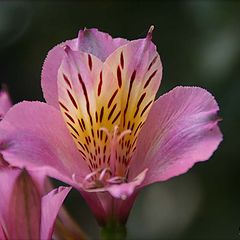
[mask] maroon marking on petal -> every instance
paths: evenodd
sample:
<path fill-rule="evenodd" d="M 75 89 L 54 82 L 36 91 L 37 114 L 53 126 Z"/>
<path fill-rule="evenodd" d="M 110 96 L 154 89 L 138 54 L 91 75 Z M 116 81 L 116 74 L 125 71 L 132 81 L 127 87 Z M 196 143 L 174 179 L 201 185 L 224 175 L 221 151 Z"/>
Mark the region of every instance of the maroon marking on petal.
<path fill-rule="evenodd" d="M 139 108 L 143 100 L 146 95 L 146 92 L 142 94 L 137 104 L 137 108 L 134 115 L 134 119 L 137 115 L 139 110 Z"/>
<path fill-rule="evenodd" d="M 91 139 L 89 135 L 88 137 L 89 143 L 91 143 Z"/>
<path fill-rule="evenodd" d="M 68 95 L 72 103 L 77 110 L 78 108 L 78 107 L 77 103 L 72 95 L 69 91 L 68 89 L 67 91 Z"/>
<path fill-rule="evenodd" d="M 148 86 L 150 82 L 155 75 L 157 71 L 156 69 L 151 75 L 146 82 L 144 86 L 144 89 Z"/>
<path fill-rule="evenodd" d="M 136 70 L 134 70 L 131 76 L 130 81 L 128 94 L 127 99 L 126 106 L 124 110 L 124 114 L 123 118 L 124 116 L 123 123 L 123 127 L 125 127 L 126 115 L 126 114 L 128 107 L 130 96 L 132 88 L 133 82 L 135 80 L 136 74 Z"/>
<path fill-rule="evenodd" d="M 117 73 L 118 85 L 120 89 L 122 85 L 122 78 L 120 66 L 119 65 L 117 69 Z"/>
<path fill-rule="evenodd" d="M 98 86 L 98 95 L 99 97 L 101 93 L 102 83 L 102 70 L 100 73 L 100 80 Z"/>
<path fill-rule="evenodd" d="M 97 138 L 99 138 L 99 130 L 97 130 Z"/>
<path fill-rule="evenodd" d="M 77 138 L 72 132 L 71 134 L 76 140 Z"/>
<path fill-rule="evenodd" d="M 69 111 L 67 107 L 62 103 L 59 101 L 60 106 L 64 109 L 64 110 Z"/>
<path fill-rule="evenodd" d="M 98 160 L 99 165 L 101 165 L 101 158 L 99 158 L 99 162 Z"/>
<path fill-rule="evenodd" d="M 63 77 L 65 81 L 70 88 L 71 90 L 72 88 L 71 83 L 70 82 L 66 75 L 63 73 Z"/>
<path fill-rule="evenodd" d="M 86 156 L 83 151 L 82 152 L 79 148 L 78 150 L 86 159 Z"/>
<path fill-rule="evenodd" d="M 84 146 L 87 152 L 89 153 L 90 152 L 88 148 L 86 144 L 84 144 Z M 91 154 L 92 153 L 90 153 L 90 154 Z"/>
<path fill-rule="evenodd" d="M 131 131 L 133 131 L 135 124 L 134 122 L 131 127 Z"/>
<path fill-rule="evenodd" d="M 96 147 L 96 143 L 94 138 L 93 141 L 94 147 Z"/>
<path fill-rule="evenodd" d="M 105 144 L 107 142 L 108 138 L 107 134 L 105 137 Z"/>
<path fill-rule="evenodd" d="M 81 147 L 83 150 L 84 148 L 84 146 L 83 145 L 79 140 L 78 143 Z"/>
<path fill-rule="evenodd" d="M 132 145 L 133 146 L 134 146 L 137 140 L 137 137 L 136 137 L 133 142 Z"/>
<path fill-rule="evenodd" d="M 150 101 L 144 108 L 141 113 L 140 116 L 141 118 L 144 113 L 146 111 L 153 101 Z"/>
<path fill-rule="evenodd" d="M 89 69 L 92 70 L 92 59 L 90 54 L 88 54 L 88 61 Z"/>
<path fill-rule="evenodd" d="M 98 145 L 98 154 L 100 154 L 100 147 Z"/>
<path fill-rule="evenodd" d="M 123 69 L 124 67 L 124 61 L 123 52 L 121 52 L 120 59 L 121 68 Z"/>
<path fill-rule="evenodd" d="M 83 132 L 84 132 L 84 130 L 82 125 L 79 119 L 78 118 L 78 122 L 80 127 Z"/>
<path fill-rule="evenodd" d="M 149 71 L 153 65 L 156 61 L 158 57 L 157 55 L 152 61 L 149 66 L 147 71 Z"/>
<path fill-rule="evenodd" d="M 105 154 L 106 152 L 106 145 L 104 145 L 103 153 Z"/>
<path fill-rule="evenodd" d="M 117 104 L 115 104 L 111 110 L 108 116 L 108 119 L 109 121 L 116 108 Z"/>
<path fill-rule="evenodd" d="M 85 123 L 83 119 L 81 117 L 81 122 L 84 129 L 85 130 L 86 130 Z"/>
<path fill-rule="evenodd" d="M 85 137 L 85 139 L 88 145 L 89 145 L 89 141 L 87 137 Z"/>
<path fill-rule="evenodd" d="M 143 122 L 140 122 L 137 127 L 134 133 L 134 137 L 135 136 L 142 123 Z"/>
<path fill-rule="evenodd" d="M 130 121 L 128 121 L 127 129 L 131 128 L 130 127 Z"/>
<path fill-rule="evenodd" d="M 102 122 L 104 111 L 104 107 L 102 107 L 100 113 L 100 124 Z"/>
<path fill-rule="evenodd" d="M 116 116 L 112 122 L 113 125 L 114 123 L 119 117 L 121 113 L 121 109 L 118 114 Z"/>
<path fill-rule="evenodd" d="M 103 163 L 107 162 L 106 161 L 106 156 L 104 154 L 103 159 Z"/>
<path fill-rule="evenodd" d="M 73 127 L 68 121 L 67 123 L 78 136 L 79 136 L 79 134 L 77 130 L 76 131 L 75 127 Z"/>
<path fill-rule="evenodd" d="M 75 124 L 75 120 L 66 112 L 63 113 L 68 117 L 68 118 L 71 122 Z"/>
<path fill-rule="evenodd" d="M 109 109 L 111 105 L 116 95 L 117 95 L 118 89 L 113 93 L 113 94 L 108 103 L 108 107 Z"/>
<path fill-rule="evenodd" d="M 103 131 L 101 131 L 100 134 L 100 139 L 102 142 L 103 135 Z"/>
<path fill-rule="evenodd" d="M 91 133 L 93 138 L 95 137 L 93 129 L 91 129 Z"/>
<path fill-rule="evenodd" d="M 95 114 L 96 124 L 98 121 L 98 114 L 96 110 Z"/>
<path fill-rule="evenodd" d="M 84 83 L 80 74 L 79 72 L 78 74 L 78 78 L 80 83 L 82 87 L 86 102 L 86 106 L 90 121 L 91 125 L 93 125 L 91 113 L 90 115 L 90 105 L 89 101 L 86 87 Z"/>

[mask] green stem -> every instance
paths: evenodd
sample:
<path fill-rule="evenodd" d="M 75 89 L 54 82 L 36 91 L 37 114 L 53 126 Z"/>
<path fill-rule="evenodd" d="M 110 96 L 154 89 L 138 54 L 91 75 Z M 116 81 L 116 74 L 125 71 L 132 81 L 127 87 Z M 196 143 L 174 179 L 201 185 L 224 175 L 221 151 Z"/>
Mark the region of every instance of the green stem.
<path fill-rule="evenodd" d="M 122 224 L 115 221 L 110 221 L 109 223 L 104 226 L 101 230 L 101 240 L 122 240 L 126 239 L 127 233 L 126 226 Z"/>

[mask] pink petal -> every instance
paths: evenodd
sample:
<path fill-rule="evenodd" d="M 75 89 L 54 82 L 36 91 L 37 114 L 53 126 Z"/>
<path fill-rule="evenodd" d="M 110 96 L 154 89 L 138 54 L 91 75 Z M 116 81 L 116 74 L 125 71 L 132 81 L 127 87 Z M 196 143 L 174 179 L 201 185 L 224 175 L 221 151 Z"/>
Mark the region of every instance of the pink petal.
<path fill-rule="evenodd" d="M 12 105 L 12 104 L 9 94 L 7 90 L 4 90 L 0 91 L 0 121 L 1 119 L 4 115 L 5 115 Z"/>
<path fill-rule="evenodd" d="M 61 107 L 61 111 L 66 124 L 79 151 L 88 164 L 90 169 L 101 167 L 99 162 L 104 162 L 103 158 L 108 159 L 110 153 L 109 144 L 106 144 L 106 133 L 100 132 L 101 127 L 106 127 L 111 131 L 113 130 L 116 123 L 112 123 L 120 111 L 121 109 L 121 99 L 118 99 L 118 105 L 116 104 L 114 109 L 112 110 L 114 104 L 110 107 L 107 106 L 114 93 L 118 87 L 113 75 L 109 69 L 104 67 L 103 63 L 97 58 L 95 56 L 66 48 L 66 55 L 59 69 L 58 76 L 58 88 L 59 102 Z M 94 153 L 97 148 L 98 150 L 98 154 Z M 94 160 L 93 155 L 96 155 Z"/>
<path fill-rule="evenodd" d="M 126 174 L 126 163 L 128 164 L 132 156 L 132 154 L 136 146 L 136 140 L 139 132 L 147 117 L 153 103 L 161 81 L 162 73 L 162 66 L 160 58 L 156 50 L 156 46 L 151 42 L 151 34 L 148 34 L 146 38 L 132 41 L 125 45 L 120 47 L 107 58 L 104 65 L 109 67 L 118 83 L 118 91 L 119 93 L 114 100 L 118 99 L 117 106 L 121 105 L 121 110 L 120 121 L 114 124 L 119 126 L 119 132 L 123 132 L 127 130 L 131 130 L 131 134 L 124 135 L 124 138 L 118 148 L 118 155 L 119 163 L 116 164 L 116 174 L 121 176 Z"/>
<path fill-rule="evenodd" d="M 71 189 L 70 187 L 59 187 L 59 188 L 52 191 L 48 194 L 42 198 L 42 209 L 41 228 L 41 239 L 52 239 L 52 236 L 54 225 L 58 212 L 62 205 L 64 200 Z"/>
<path fill-rule="evenodd" d="M 10 202 L 11 194 L 16 180 L 20 173 L 18 170 L 9 168 L 1 168 L 0 171 L 0 215 L 0 225 L 4 226 L 6 229 L 6 218 L 7 220 L 9 216 L 8 213 L 8 204 L 6 204 Z"/>
<path fill-rule="evenodd" d="M 78 152 L 64 123 L 60 112 L 54 108 L 44 103 L 36 102 L 23 102 L 16 105 L 7 113 L 5 117 L 0 123 L 0 150 L 4 159 L 10 163 L 11 165 L 32 170 L 40 170 L 53 177 L 69 182 L 75 172 L 79 179 L 84 178 L 89 171 L 79 152 Z"/>
<path fill-rule="evenodd" d="M 141 173 L 133 180 L 131 182 L 119 184 L 115 184 L 108 187 L 105 189 L 115 198 L 119 198 L 123 200 L 125 200 L 133 194 L 137 187 L 138 186 L 143 182 L 146 175 L 148 169 L 146 169 Z"/>
<path fill-rule="evenodd" d="M 218 121 L 217 113 L 219 109 L 214 97 L 204 89 L 196 87 L 177 87 L 161 97 L 154 103 L 147 120 L 141 132 L 138 140 L 136 153 L 130 167 L 130 179 L 145 168 L 149 169 L 145 180 L 142 185 L 147 185 L 159 181 L 163 181 L 186 172 L 198 161 L 204 161 L 210 158 L 210 157 L 217 148 L 222 139 L 222 135 L 217 125 Z"/>
<path fill-rule="evenodd" d="M 40 233 L 40 225 L 41 203 L 41 197 L 37 187 L 32 179 L 25 169 L 23 170 L 18 177 L 17 177 L 13 186 L 8 207 L 8 219 L 7 223 L 8 229 L 8 235 L 9 239 L 39 239 Z"/>
<path fill-rule="evenodd" d="M 94 29 L 87 29 L 81 30 L 79 31 L 78 40 L 78 50 L 82 51 L 83 52 L 89 53 L 95 56 L 104 62 L 107 57 L 119 47 L 129 42 L 125 39 L 119 38 L 112 38 L 108 33 L 97 31 L 99 30 L 92 28 Z"/>
<path fill-rule="evenodd" d="M 69 46 L 73 51 L 79 50 L 83 52 L 91 53 L 92 54 L 103 60 L 118 47 L 122 45 L 127 43 L 127 40 L 119 38 L 114 39 L 106 33 L 101 32 L 96 29 L 88 29 L 84 30 L 80 30 L 78 39 L 76 38 L 72 40 L 67 41 L 54 47 L 54 48 L 50 50 L 44 62 L 42 71 L 41 82 L 42 87 L 45 100 L 51 105 L 55 106 L 57 108 L 59 107 L 58 103 L 57 92 L 57 73 L 62 60 L 64 55 L 64 46 Z"/>

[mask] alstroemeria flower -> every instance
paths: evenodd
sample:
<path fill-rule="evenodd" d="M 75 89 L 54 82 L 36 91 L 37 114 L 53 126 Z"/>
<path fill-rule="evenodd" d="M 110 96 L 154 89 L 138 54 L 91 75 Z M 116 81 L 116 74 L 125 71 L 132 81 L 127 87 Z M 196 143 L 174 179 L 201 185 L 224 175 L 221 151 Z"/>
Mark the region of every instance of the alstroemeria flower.
<path fill-rule="evenodd" d="M 71 188 L 69 187 L 61 187 L 52 191 L 43 197 L 40 193 L 41 185 L 39 183 L 39 179 L 35 179 L 25 170 L 5 168 L 6 169 L 1 169 L 0 180 L 0 239 L 23 239 L 27 240 L 34 239 L 52 239 L 53 228 L 56 217 L 61 206 L 66 196 Z"/>
<path fill-rule="evenodd" d="M 6 160 L 17 166 L 44 171 L 51 176 L 71 184 L 79 190 L 90 206 L 100 224 L 104 224 L 114 218 L 121 222 L 125 222 L 139 189 L 154 182 L 163 181 L 186 172 L 190 168 L 197 162 L 207 160 L 216 149 L 223 137 L 217 125 L 218 121 L 217 114 L 219 108 L 213 96 L 205 90 L 197 87 L 177 87 L 154 102 L 162 76 L 162 65 L 155 46 L 151 41 L 152 33 L 152 28 L 144 39 L 129 41 L 119 38 L 113 39 L 107 34 L 94 29 L 80 30 L 78 38 L 68 41 L 57 46 L 50 51 L 43 67 L 42 78 L 43 93 L 47 103 L 33 102 L 22 102 L 9 111 L 0 126 L 0 131 L 2 146 L 0 150 Z"/>

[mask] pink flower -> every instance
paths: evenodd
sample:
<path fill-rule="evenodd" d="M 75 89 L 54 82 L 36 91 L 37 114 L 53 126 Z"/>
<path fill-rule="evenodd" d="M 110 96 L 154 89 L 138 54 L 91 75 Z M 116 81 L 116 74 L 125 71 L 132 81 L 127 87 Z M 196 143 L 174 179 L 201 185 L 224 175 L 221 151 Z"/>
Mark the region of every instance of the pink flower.
<path fill-rule="evenodd" d="M 52 239 L 53 228 L 56 217 L 63 202 L 70 189 L 70 188 L 61 187 L 52 191 L 45 196 L 41 196 L 40 192 L 42 187 L 39 180 L 34 179 L 26 170 L 22 170 L 6 168 L 1 170 L 0 179 L 0 196 L 1 194 L 0 202 L 0 239 Z"/>
<path fill-rule="evenodd" d="M 208 160 L 223 138 L 217 125 L 218 121 L 217 113 L 219 109 L 214 97 L 204 89 L 197 87 L 177 87 L 154 102 L 162 76 L 162 65 L 155 46 L 152 42 L 152 27 L 145 39 L 130 41 L 119 38 L 114 39 L 110 36 L 95 29 L 80 30 L 78 38 L 59 44 L 50 51 L 44 63 L 42 74 L 42 88 L 47 103 L 35 102 L 22 102 L 11 109 L 0 124 L 1 145 L 0 150 L 6 160 L 16 166 L 43 171 L 47 174 L 70 184 L 79 190 L 88 203 L 100 224 L 105 224 L 114 218 L 123 223 L 127 220 L 128 215 L 138 191 L 145 186 L 159 181 L 163 181 L 186 172 L 197 162 Z"/>

